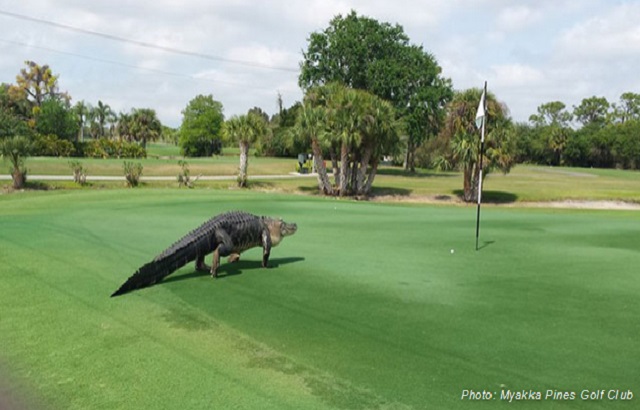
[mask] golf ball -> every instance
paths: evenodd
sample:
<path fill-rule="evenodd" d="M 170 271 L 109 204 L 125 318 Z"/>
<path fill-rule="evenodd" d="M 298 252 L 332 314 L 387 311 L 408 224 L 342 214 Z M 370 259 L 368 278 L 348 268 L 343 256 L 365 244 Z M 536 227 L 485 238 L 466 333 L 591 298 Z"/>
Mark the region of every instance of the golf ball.
<path fill-rule="evenodd" d="M 454 249 L 451 249 L 450 252 L 452 255 L 454 253 Z"/>

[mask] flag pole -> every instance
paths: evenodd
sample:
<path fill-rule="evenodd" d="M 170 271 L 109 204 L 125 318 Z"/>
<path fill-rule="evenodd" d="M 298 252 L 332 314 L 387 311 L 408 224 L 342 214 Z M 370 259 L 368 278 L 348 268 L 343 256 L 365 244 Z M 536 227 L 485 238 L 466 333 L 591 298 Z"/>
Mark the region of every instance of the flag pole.
<path fill-rule="evenodd" d="M 477 198 L 476 232 L 476 252 L 479 248 L 478 245 L 479 239 L 480 217 L 481 204 L 482 190 L 482 181 L 484 148 L 485 132 L 485 125 L 487 117 L 486 102 L 487 98 L 487 82 L 485 81 L 479 109 L 478 110 L 482 109 L 481 138 L 480 146 L 479 171 L 479 176 Z"/>

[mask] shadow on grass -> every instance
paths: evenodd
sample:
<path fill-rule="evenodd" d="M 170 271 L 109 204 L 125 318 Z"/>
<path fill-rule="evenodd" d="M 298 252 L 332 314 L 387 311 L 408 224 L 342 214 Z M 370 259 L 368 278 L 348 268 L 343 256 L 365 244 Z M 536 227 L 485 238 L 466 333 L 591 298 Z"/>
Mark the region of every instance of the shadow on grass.
<path fill-rule="evenodd" d="M 45 191 L 50 190 L 53 188 L 52 187 L 45 183 L 40 181 L 26 181 L 24 185 L 24 189 L 31 190 L 38 190 Z"/>
<path fill-rule="evenodd" d="M 478 247 L 478 250 L 481 250 L 495 243 L 495 241 L 483 241 L 483 244 Z"/>
<path fill-rule="evenodd" d="M 372 187 L 371 192 L 371 196 L 375 197 L 378 196 L 409 196 L 414 191 L 406 188 L 390 187 Z"/>
<path fill-rule="evenodd" d="M 271 182 L 263 181 L 252 180 L 248 180 L 247 183 L 247 187 L 251 189 L 271 189 L 275 187 L 275 183 Z"/>
<path fill-rule="evenodd" d="M 482 203 L 502 204 L 513 203 L 517 201 L 518 197 L 517 195 L 509 192 L 499 191 L 482 191 Z M 463 197 L 463 190 L 454 190 L 453 193 L 457 196 L 462 199 Z"/>
<path fill-rule="evenodd" d="M 377 170 L 377 175 L 393 176 L 399 176 L 413 178 L 448 178 L 457 177 L 460 175 L 456 173 L 446 173 L 420 169 L 413 173 L 412 173 L 401 168 L 381 168 Z"/>
<path fill-rule="evenodd" d="M 218 275 L 217 279 L 223 279 L 228 277 L 242 274 L 244 270 L 251 269 L 262 269 L 262 262 L 258 260 L 243 260 L 233 263 L 228 263 L 225 261 L 221 260 L 221 264 L 218 270 Z M 177 282 L 203 276 L 209 276 L 209 272 L 193 271 L 189 273 L 177 276 L 172 276 L 159 283 L 166 283 Z M 269 268 L 276 268 L 283 265 L 300 262 L 306 259 L 303 257 L 289 257 L 287 258 L 274 258 L 269 260 Z"/>

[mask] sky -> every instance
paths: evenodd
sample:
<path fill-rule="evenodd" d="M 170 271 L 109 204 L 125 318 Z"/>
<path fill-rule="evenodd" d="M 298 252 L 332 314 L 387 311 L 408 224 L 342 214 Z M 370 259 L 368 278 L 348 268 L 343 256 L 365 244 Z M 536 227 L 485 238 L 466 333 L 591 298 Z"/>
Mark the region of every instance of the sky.
<path fill-rule="evenodd" d="M 298 84 L 299 67 L 311 33 L 324 30 L 334 16 L 354 10 L 360 15 L 402 26 L 413 44 L 421 45 L 436 58 L 444 77 L 450 78 L 456 91 L 481 86 L 487 81 L 489 90 L 508 107 L 514 121 L 526 122 L 542 103 L 561 100 L 569 109 L 591 96 L 606 97 L 609 102 L 617 102 L 623 92 L 640 92 L 640 0 L 287 0 L 255 1 L 251 0 L 0 0 L 0 83 L 13 83 L 26 60 L 49 65 L 59 77 L 59 88 L 72 96 L 72 103 L 82 100 L 95 106 L 100 99 L 117 112 L 127 112 L 134 108 L 153 108 L 164 125 L 178 127 L 182 120 L 182 112 L 190 100 L 199 95 L 211 95 L 223 104 L 225 117 L 244 113 L 256 105 L 271 115 L 276 113 L 279 93 L 286 108 L 303 97 Z"/>

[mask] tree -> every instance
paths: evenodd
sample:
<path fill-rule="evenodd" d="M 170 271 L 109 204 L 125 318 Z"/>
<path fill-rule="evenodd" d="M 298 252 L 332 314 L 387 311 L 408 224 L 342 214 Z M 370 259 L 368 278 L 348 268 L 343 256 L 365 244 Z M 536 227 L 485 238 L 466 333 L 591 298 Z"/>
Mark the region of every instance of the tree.
<path fill-rule="evenodd" d="M 537 114 L 534 114 L 529 117 L 529 121 L 535 125 L 540 127 L 547 126 L 553 126 L 568 127 L 569 124 L 573 117 L 572 114 L 566 111 L 566 105 L 559 101 L 554 101 L 540 105 L 537 109 Z"/>
<path fill-rule="evenodd" d="M 322 167 L 318 168 L 319 186 L 323 193 L 334 195 L 368 195 L 375 177 L 380 157 L 385 154 L 394 154 L 399 144 L 400 127 L 395 118 L 396 114 L 391 104 L 368 92 L 349 88 L 336 83 L 314 88 L 307 92 L 302 112 L 298 122 L 299 133 L 301 137 L 311 139 L 316 164 L 323 163 L 324 159 L 322 151 L 328 151 L 334 168 L 335 187 L 329 189 Z"/>
<path fill-rule="evenodd" d="M 111 123 L 116 121 L 117 117 L 115 113 L 108 104 L 106 104 L 99 100 L 97 106 L 90 109 L 89 118 L 91 122 L 90 130 L 93 138 L 102 138 L 107 136 L 107 124 Z"/>
<path fill-rule="evenodd" d="M 606 98 L 593 96 L 593 97 L 583 99 L 580 105 L 574 106 L 573 117 L 585 126 L 593 124 L 594 125 L 603 126 L 606 124 L 610 105 Z"/>
<path fill-rule="evenodd" d="M 9 91 L 15 100 L 26 99 L 31 104 L 31 108 L 39 108 L 46 99 L 64 99 L 68 101 L 69 99 L 66 93 L 59 92 L 58 87 L 58 76 L 53 74 L 51 68 L 47 65 L 41 66 L 32 61 L 25 61 L 26 68 L 21 69 L 20 73 L 16 78 L 17 85 L 12 85 Z"/>
<path fill-rule="evenodd" d="M 80 143 L 84 141 L 84 131 L 85 123 L 89 114 L 89 106 L 83 101 L 79 101 L 73 106 L 73 111 L 76 117 L 76 121 L 79 129 L 77 139 Z"/>
<path fill-rule="evenodd" d="M 370 18 L 358 16 L 354 10 L 346 16 L 337 15 L 323 32 L 317 32 L 310 35 L 307 51 L 303 53 L 304 59 L 301 64 L 300 85 L 304 90 L 334 82 L 353 88 L 368 91 L 381 98 L 391 102 L 398 117 L 406 117 L 408 139 L 407 152 L 407 169 L 413 169 L 415 165 L 413 159 L 415 151 L 428 136 L 437 134 L 445 115 L 445 106 L 452 96 L 451 80 L 441 78 L 441 69 L 432 55 L 424 51 L 422 46 L 410 45 L 408 37 L 401 26 L 382 23 Z"/>
<path fill-rule="evenodd" d="M 187 107 L 182 112 L 183 118 L 180 130 L 180 144 L 183 155 L 192 157 L 201 156 L 210 156 L 214 154 L 220 154 L 222 145 L 222 131 L 224 122 L 223 107 L 222 103 L 213 99 L 213 95 L 198 95 L 188 103 Z"/>
<path fill-rule="evenodd" d="M 480 134 L 475 123 L 475 117 L 482 90 L 474 88 L 456 93 L 448 107 L 448 112 L 444 127 L 439 137 L 443 139 L 444 151 L 438 162 L 440 168 L 451 168 L 460 169 L 463 173 L 463 199 L 468 202 L 477 200 L 477 190 L 480 173 L 479 161 L 480 157 Z M 516 144 L 512 125 L 507 113 L 507 108 L 498 102 L 495 96 L 489 92 L 486 97 L 487 105 L 485 136 L 485 151 L 483 159 L 483 179 L 494 169 L 498 169 L 507 174 L 515 162 Z"/>
<path fill-rule="evenodd" d="M 25 165 L 25 159 L 31 154 L 32 144 L 30 140 L 23 136 L 14 136 L 0 140 L 0 154 L 10 162 L 12 167 L 10 171 L 12 177 L 14 189 L 20 189 L 25 185 L 27 172 Z"/>
<path fill-rule="evenodd" d="M 234 116 L 225 122 L 225 133 L 229 139 L 238 143 L 240 148 L 240 162 L 238 180 L 239 187 L 247 187 L 248 154 L 250 146 L 258 141 L 267 131 L 267 126 L 263 117 L 251 111 L 247 114 L 239 116 Z"/>
<path fill-rule="evenodd" d="M 148 141 L 154 141 L 160 138 L 162 134 L 162 125 L 159 119 L 157 118 L 155 110 L 147 108 L 141 108 L 137 109 L 134 109 L 131 114 L 129 126 L 129 132 L 133 140 L 134 140 L 141 144 L 142 148 L 146 149 L 146 145 Z"/>
<path fill-rule="evenodd" d="M 47 99 L 41 103 L 40 108 L 35 116 L 35 128 L 38 133 L 42 135 L 54 135 L 61 139 L 71 141 L 77 138 L 78 132 L 78 124 L 76 116 L 65 101 L 57 99 Z"/>
<path fill-rule="evenodd" d="M 626 92 L 621 95 L 619 105 L 613 104 L 612 105 L 613 110 L 615 119 L 622 123 L 624 123 L 629 120 L 640 120 L 640 94 L 630 92 Z"/>
<path fill-rule="evenodd" d="M 531 115 L 529 119 L 538 130 L 541 137 L 545 143 L 546 158 L 545 162 L 551 165 L 562 165 L 564 161 L 563 152 L 568 142 L 568 139 L 572 132 L 569 123 L 573 120 L 573 115 L 567 111 L 565 104 L 559 101 L 554 101 L 540 105 L 537 109 L 537 114 Z"/>
<path fill-rule="evenodd" d="M 323 146 L 328 132 L 327 121 L 327 113 L 325 107 L 313 107 L 310 103 L 302 105 L 296 123 L 296 132 L 299 138 L 310 141 L 312 149 L 314 162 L 316 169 L 319 191 L 326 195 L 333 195 L 333 188 L 330 182 L 324 162 L 323 155 Z"/>
<path fill-rule="evenodd" d="M 22 135 L 26 136 L 30 135 L 32 131 L 29 127 L 25 121 L 24 121 L 16 114 L 10 109 L 2 106 L 1 106 L 0 107 L 0 139 L 17 135 Z"/>
<path fill-rule="evenodd" d="M 264 137 L 257 148 L 257 153 L 267 156 L 290 157 L 300 153 L 308 152 L 311 148 L 310 144 L 304 138 L 296 138 L 295 133 L 295 128 L 296 122 L 302 107 L 301 102 L 296 102 L 291 107 L 283 108 L 271 118 L 269 125 L 271 130 Z"/>

